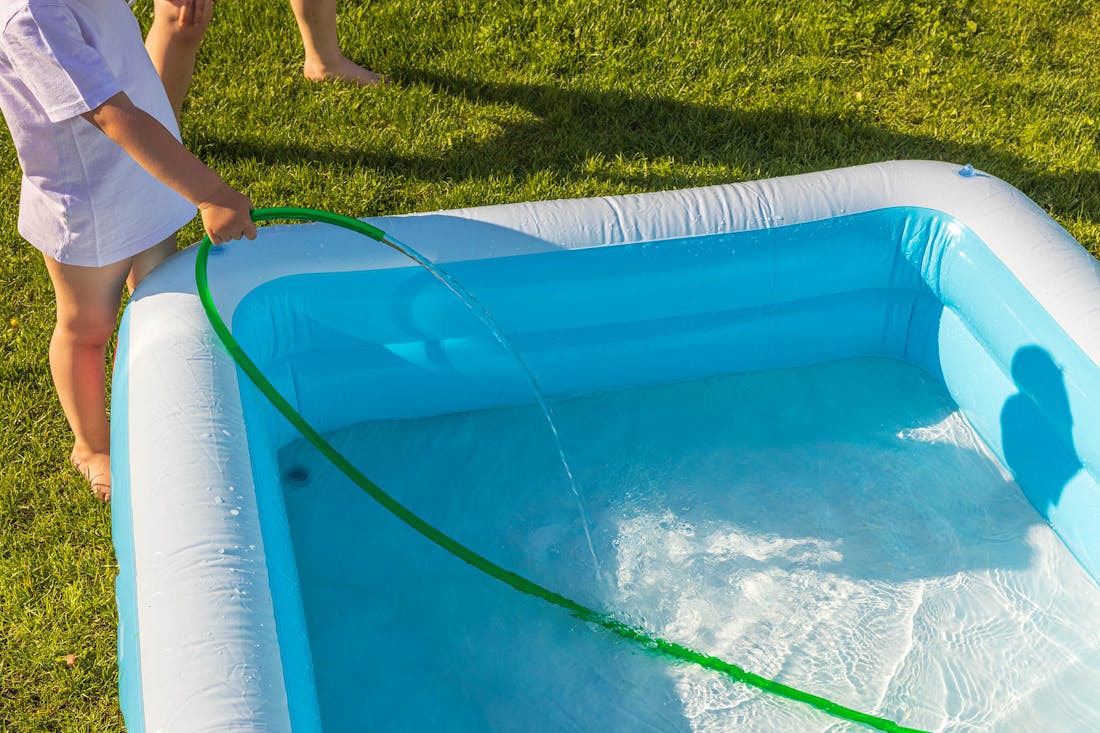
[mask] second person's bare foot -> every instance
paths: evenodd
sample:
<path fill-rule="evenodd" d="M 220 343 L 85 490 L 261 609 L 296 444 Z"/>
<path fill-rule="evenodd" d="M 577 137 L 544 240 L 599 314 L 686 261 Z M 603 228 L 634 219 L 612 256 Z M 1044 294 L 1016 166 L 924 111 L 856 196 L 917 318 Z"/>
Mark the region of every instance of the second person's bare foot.
<path fill-rule="evenodd" d="M 384 76 L 364 68 L 343 56 L 330 62 L 307 61 L 302 72 L 309 81 L 341 81 L 354 83 L 363 87 L 375 87 L 385 85 L 389 80 Z"/>

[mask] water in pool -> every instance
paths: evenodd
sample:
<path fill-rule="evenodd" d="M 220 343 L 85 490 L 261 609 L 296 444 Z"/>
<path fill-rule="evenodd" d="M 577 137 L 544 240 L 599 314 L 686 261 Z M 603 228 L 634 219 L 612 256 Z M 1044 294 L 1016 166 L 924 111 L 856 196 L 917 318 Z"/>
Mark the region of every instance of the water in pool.
<path fill-rule="evenodd" d="M 500 564 L 598 609 L 611 610 L 657 634 L 845 705 L 930 731 L 1084 731 L 1100 729 L 1100 588 L 1088 577 L 969 428 L 939 383 L 913 366 L 883 359 L 860 359 L 802 368 L 587 395 L 554 401 L 555 417 L 584 499 L 600 568 L 595 569 L 578 508 L 542 415 L 529 406 L 359 425 L 330 436 L 332 443 L 381 486 L 438 527 Z M 866 730 L 700 669 L 668 662 L 492 580 L 439 549 L 387 514 L 304 443 L 292 443 L 279 452 L 325 731 L 746 731 L 784 733 Z"/>

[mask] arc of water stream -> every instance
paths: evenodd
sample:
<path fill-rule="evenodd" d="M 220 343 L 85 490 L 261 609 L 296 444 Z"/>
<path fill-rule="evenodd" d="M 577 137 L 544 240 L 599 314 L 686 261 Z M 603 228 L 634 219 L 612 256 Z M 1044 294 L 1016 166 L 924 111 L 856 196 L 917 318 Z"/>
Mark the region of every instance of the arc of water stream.
<path fill-rule="evenodd" d="M 737 665 L 664 639 L 620 620 L 611 614 L 594 610 L 500 566 L 431 525 L 375 484 L 310 425 L 271 383 L 238 343 L 217 310 L 208 282 L 208 261 L 212 243 L 208 236 L 200 243 L 196 259 L 196 283 L 200 300 L 213 329 L 237 365 L 281 414 L 328 460 L 383 507 L 420 534 L 459 559 L 517 590 L 564 609 L 578 619 L 600 627 L 647 650 L 677 661 L 690 663 L 717 672 L 766 692 L 804 703 L 830 715 L 888 733 L 929 733 L 923 730 L 901 726 L 893 721 L 856 710 L 745 670 Z M 391 238 L 380 229 L 360 220 L 326 211 L 289 207 L 260 209 L 252 212 L 253 221 L 302 220 L 327 223 L 357 232 L 403 253 L 435 274 L 424 258 Z M 455 290 L 444 278 L 444 284 L 461 298 L 464 289 Z M 507 344 L 503 345 L 519 359 L 519 355 Z M 530 370 L 519 360 L 533 381 Z"/>
<path fill-rule="evenodd" d="M 545 398 L 541 386 L 527 362 L 506 336 L 495 319 L 473 294 L 443 268 L 432 262 L 415 250 L 390 235 L 384 235 L 378 241 L 404 254 L 431 274 L 464 304 L 482 323 L 519 366 L 531 388 L 551 433 L 560 460 L 564 469 L 578 508 L 587 545 L 593 564 L 597 580 L 602 578 L 602 569 L 593 542 L 589 519 L 584 499 L 565 453 L 560 434 L 550 404 Z"/>

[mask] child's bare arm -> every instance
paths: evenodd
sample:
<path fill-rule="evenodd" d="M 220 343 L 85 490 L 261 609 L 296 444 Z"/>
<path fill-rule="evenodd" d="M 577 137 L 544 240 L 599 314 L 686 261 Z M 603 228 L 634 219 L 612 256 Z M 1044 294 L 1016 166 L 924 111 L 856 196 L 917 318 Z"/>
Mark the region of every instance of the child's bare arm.
<path fill-rule="evenodd" d="M 254 239 L 257 233 L 250 216 L 251 201 L 224 182 L 219 175 L 192 154 L 156 119 L 133 104 L 123 92 L 115 95 L 93 110 L 82 116 L 113 140 L 151 174 L 200 208 L 205 230 L 215 245 L 243 237 Z"/>

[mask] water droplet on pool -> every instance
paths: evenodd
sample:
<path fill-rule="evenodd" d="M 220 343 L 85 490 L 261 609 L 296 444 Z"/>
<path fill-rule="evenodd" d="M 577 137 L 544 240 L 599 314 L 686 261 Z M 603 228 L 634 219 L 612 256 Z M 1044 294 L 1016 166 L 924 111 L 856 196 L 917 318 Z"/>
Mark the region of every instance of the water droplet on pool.
<path fill-rule="evenodd" d="M 235 516 L 239 515 L 240 511 L 239 509 L 235 508 L 234 508 L 229 511 L 230 515 Z"/>
<path fill-rule="evenodd" d="M 225 501 L 224 500 L 221 496 L 215 496 L 213 501 L 217 504 L 221 504 Z"/>

